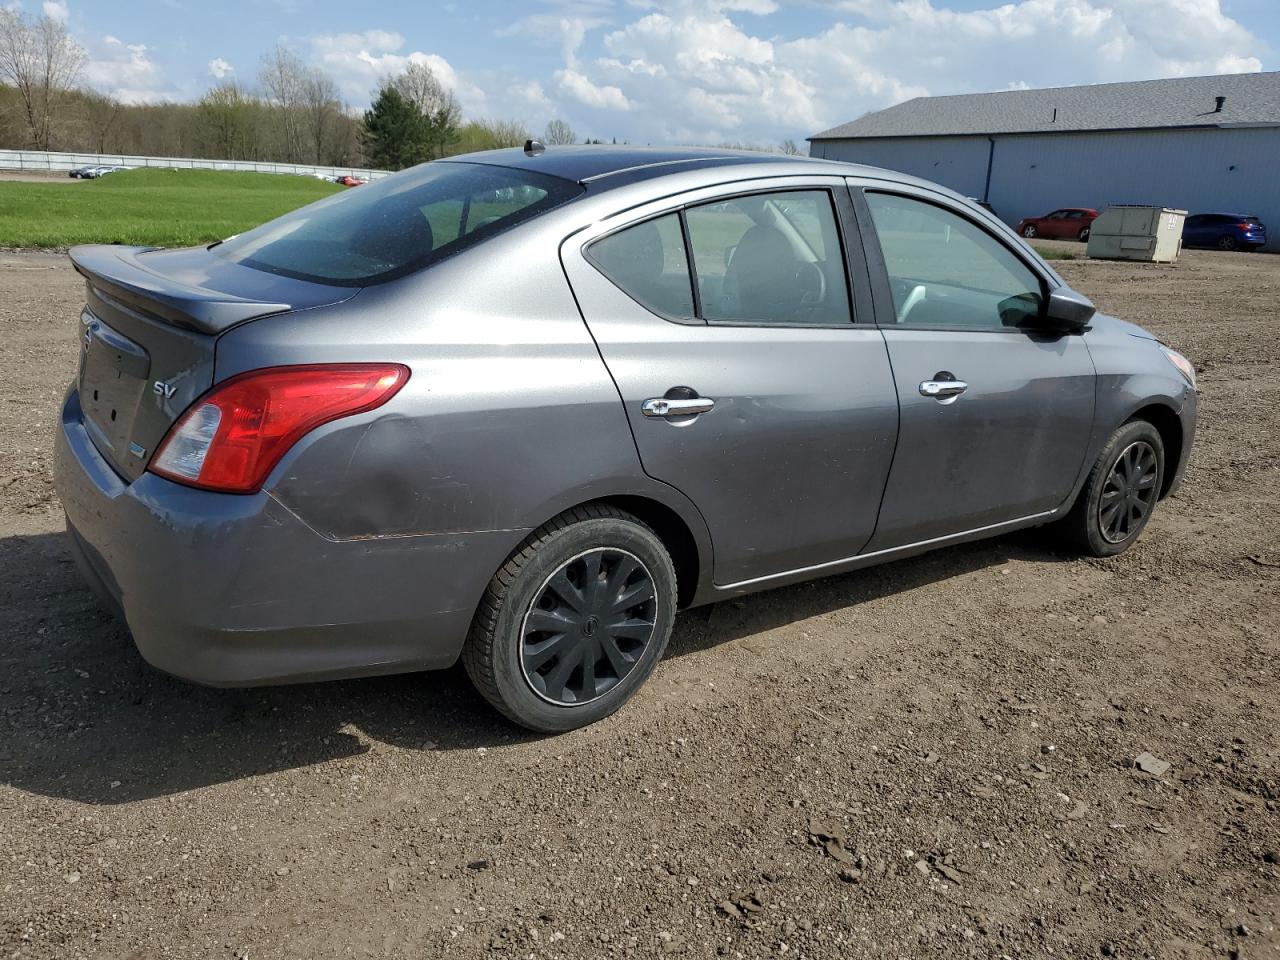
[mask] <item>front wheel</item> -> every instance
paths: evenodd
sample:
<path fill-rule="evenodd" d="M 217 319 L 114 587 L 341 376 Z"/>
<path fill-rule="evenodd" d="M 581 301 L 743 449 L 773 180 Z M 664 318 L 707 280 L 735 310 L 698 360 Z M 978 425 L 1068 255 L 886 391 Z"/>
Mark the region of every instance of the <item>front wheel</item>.
<path fill-rule="evenodd" d="M 1060 532 L 1085 553 L 1097 557 L 1110 557 L 1121 553 L 1135 542 L 1149 520 L 1162 488 L 1165 465 L 1165 452 L 1159 432 L 1148 421 L 1136 420 L 1123 425 L 1112 434 L 1095 463 L 1071 511 L 1059 524 Z"/>
<path fill-rule="evenodd" d="M 490 581 L 463 652 L 463 663 L 475 687 L 498 710 L 515 722 L 538 732 L 562 732 L 592 723 L 617 711 L 645 681 L 663 655 L 674 623 L 677 589 L 674 566 L 661 540 L 642 522 L 623 511 L 601 505 L 589 505 L 566 512 L 530 535 Z"/>
<path fill-rule="evenodd" d="M 1037 228 L 1033 225 L 1028 225 L 1023 228 L 1022 234 L 1024 237 L 1029 239 L 1037 236 Z"/>

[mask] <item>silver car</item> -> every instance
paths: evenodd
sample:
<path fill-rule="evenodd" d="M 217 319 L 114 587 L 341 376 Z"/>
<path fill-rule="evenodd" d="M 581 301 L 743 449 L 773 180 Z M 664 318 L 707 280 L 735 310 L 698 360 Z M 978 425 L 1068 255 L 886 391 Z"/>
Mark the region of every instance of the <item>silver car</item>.
<path fill-rule="evenodd" d="M 124 615 L 142 656 L 159 668 L 206 685 L 253 685 L 443 668 L 461 659 L 480 692 L 512 720 L 539 731 L 567 730 L 608 716 L 637 691 L 664 652 L 677 610 L 1035 525 L 1050 525 L 1088 554 L 1108 557 L 1129 547 L 1182 475 L 1192 443 L 1197 399 L 1192 365 L 1139 327 L 1099 314 L 1010 229 L 969 200 L 930 183 L 870 167 L 757 154 L 533 145 L 429 163 L 319 202 L 206 249 L 76 248 L 70 256 L 87 283 L 79 377 L 66 396 L 57 433 L 56 480 L 75 554 L 91 584 Z"/>

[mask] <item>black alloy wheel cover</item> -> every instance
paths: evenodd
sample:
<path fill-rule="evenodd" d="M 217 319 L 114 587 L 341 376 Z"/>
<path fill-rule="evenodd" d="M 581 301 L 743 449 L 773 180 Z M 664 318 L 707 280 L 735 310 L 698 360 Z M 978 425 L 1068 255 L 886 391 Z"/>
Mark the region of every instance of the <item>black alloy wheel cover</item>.
<path fill-rule="evenodd" d="M 605 547 L 589 550 L 566 561 L 542 583 L 523 619 L 520 646 L 521 668 L 531 689 L 542 699 L 559 706 L 575 707 L 598 700 L 621 682 L 639 662 L 654 635 L 657 612 L 656 591 L 651 573 L 638 557 L 622 549 Z"/>
<path fill-rule="evenodd" d="M 1099 502 L 1098 517 L 1099 529 L 1104 539 L 1113 544 L 1125 542 L 1140 528 L 1152 509 L 1157 499 L 1158 461 L 1154 448 L 1144 440 L 1137 440 L 1127 446 L 1113 464 L 1105 482 Z"/>

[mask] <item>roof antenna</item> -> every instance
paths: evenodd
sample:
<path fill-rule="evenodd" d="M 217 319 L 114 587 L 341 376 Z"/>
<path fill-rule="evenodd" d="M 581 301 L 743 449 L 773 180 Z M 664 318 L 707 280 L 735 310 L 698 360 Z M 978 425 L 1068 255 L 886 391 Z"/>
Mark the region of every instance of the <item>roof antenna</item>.
<path fill-rule="evenodd" d="M 1221 113 L 1226 100 L 1226 96 L 1215 96 L 1215 104 L 1214 113 Z"/>
<path fill-rule="evenodd" d="M 528 139 L 524 145 L 524 152 L 526 156 L 533 157 L 542 155 L 545 151 L 546 147 L 540 140 L 534 139 Z"/>

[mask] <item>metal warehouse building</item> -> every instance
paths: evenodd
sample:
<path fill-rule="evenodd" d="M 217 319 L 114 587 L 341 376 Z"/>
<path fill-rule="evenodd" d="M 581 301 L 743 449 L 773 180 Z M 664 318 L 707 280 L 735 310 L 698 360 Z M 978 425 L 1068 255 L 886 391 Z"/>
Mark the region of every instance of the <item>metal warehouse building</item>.
<path fill-rule="evenodd" d="M 1259 216 L 1269 227 L 1270 249 L 1280 248 L 1280 71 L 922 98 L 868 114 L 809 138 L 811 156 L 859 162 L 914 174 L 991 203 L 1005 222 L 1047 213 L 1058 207 L 1103 207 L 1118 203 L 1159 204 L 1199 212 L 1225 212 Z"/>

